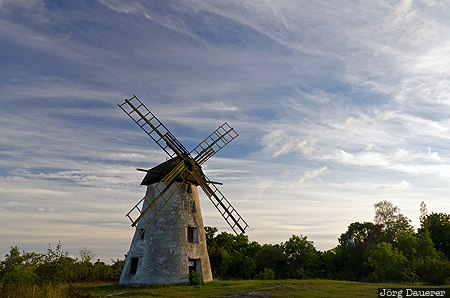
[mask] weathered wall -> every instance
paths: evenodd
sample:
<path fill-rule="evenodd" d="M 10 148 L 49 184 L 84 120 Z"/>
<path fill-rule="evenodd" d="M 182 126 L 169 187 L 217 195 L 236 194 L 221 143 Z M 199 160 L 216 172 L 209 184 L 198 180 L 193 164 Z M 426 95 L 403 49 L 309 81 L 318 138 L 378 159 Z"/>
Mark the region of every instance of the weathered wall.
<path fill-rule="evenodd" d="M 144 285 L 189 283 L 188 259 L 200 259 L 201 268 L 196 269 L 202 275 L 204 282 L 212 281 L 212 276 L 206 244 L 206 239 L 197 188 L 194 186 L 182 185 L 178 191 L 167 204 L 154 221 L 146 229 L 142 240 L 139 230 L 139 224 L 132 240 L 119 283 L 123 285 Z M 188 243 L 187 227 L 197 227 L 198 235 L 198 243 Z M 131 258 L 139 257 L 136 274 L 130 274 Z M 156 197 L 157 190 L 152 190 L 156 184 L 148 185 L 147 194 L 152 198 Z M 177 182 L 170 187 L 175 188 L 181 183 Z M 196 212 L 191 208 L 194 202 Z M 159 200 L 160 205 L 164 200 Z"/>

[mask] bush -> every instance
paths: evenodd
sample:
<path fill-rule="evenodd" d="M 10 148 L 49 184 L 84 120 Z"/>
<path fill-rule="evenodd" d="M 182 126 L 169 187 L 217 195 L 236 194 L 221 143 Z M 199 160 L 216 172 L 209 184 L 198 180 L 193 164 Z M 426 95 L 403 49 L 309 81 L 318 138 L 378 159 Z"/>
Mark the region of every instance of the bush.
<path fill-rule="evenodd" d="M 200 275 L 197 272 L 193 271 L 189 274 L 189 281 L 191 285 L 198 286 L 203 284 L 202 279 Z"/>
<path fill-rule="evenodd" d="M 416 271 L 421 280 L 422 281 L 429 284 L 442 285 L 448 284 L 450 281 L 450 262 L 442 260 L 429 258 L 424 258 L 416 261 Z"/>
<path fill-rule="evenodd" d="M 409 267 L 408 261 L 406 257 L 389 243 L 382 242 L 369 252 L 368 263 L 374 270 L 372 277 L 374 281 L 382 282 L 393 281 L 414 281 L 415 277 L 415 274 Z"/>
<path fill-rule="evenodd" d="M 275 275 L 274 270 L 268 268 L 264 268 L 264 270 L 259 272 L 256 276 L 256 279 L 263 280 L 271 280 L 275 279 Z"/>

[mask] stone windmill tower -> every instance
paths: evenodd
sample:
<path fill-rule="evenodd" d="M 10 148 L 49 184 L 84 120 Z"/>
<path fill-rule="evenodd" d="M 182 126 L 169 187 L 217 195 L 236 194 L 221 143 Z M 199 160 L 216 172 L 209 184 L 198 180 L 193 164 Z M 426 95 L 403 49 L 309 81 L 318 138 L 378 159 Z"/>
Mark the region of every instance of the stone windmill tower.
<path fill-rule="evenodd" d="M 135 95 L 134 96 L 118 106 L 140 127 L 167 153 L 170 159 L 149 170 L 141 170 L 147 173 L 140 185 L 147 185 L 146 195 L 125 215 L 132 221 L 132 226 L 136 228 L 119 282 L 122 285 L 139 285 L 178 284 L 189 283 L 189 274 L 194 271 L 202 277 L 203 282 L 212 281 L 212 276 L 206 244 L 206 240 L 197 187 L 201 187 L 207 196 L 235 233 L 244 232 L 248 225 L 216 186 L 217 182 L 213 182 L 203 173 L 201 165 L 239 135 L 226 122 L 217 129 L 196 147 L 190 153 L 173 135 L 146 107 Z"/>

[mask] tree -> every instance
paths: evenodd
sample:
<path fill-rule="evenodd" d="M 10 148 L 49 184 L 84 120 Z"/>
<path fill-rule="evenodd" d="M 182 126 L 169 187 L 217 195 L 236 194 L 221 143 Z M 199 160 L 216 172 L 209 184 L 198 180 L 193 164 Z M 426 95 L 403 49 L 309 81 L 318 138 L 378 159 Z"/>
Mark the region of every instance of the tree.
<path fill-rule="evenodd" d="M 76 260 L 68 256 L 68 253 L 62 250 L 62 245 L 59 241 L 54 250 L 50 244 L 49 245 L 47 252 L 43 257 L 43 261 L 36 269 L 36 270 L 40 284 L 55 283 L 68 282 L 74 280 L 77 270 L 75 270 Z"/>
<path fill-rule="evenodd" d="M 215 227 L 211 227 L 207 226 L 205 228 L 205 234 L 207 243 L 207 247 L 213 246 L 215 243 L 215 238 L 214 240 L 215 235 L 218 231 L 219 230 Z"/>
<path fill-rule="evenodd" d="M 256 275 L 256 279 L 263 280 L 271 280 L 275 279 L 275 272 L 271 269 L 267 268 L 263 268 L 265 269 L 261 271 Z"/>
<path fill-rule="evenodd" d="M 93 251 L 86 247 L 84 247 L 79 249 L 80 258 L 82 263 L 89 262 L 91 262 L 94 258 L 95 255 L 94 255 Z"/>
<path fill-rule="evenodd" d="M 256 242 L 249 243 L 248 236 L 242 234 L 238 235 L 235 235 L 225 232 L 216 235 L 217 229 L 215 228 L 205 227 L 208 250 L 212 272 L 214 276 L 222 278 L 236 278 L 247 279 L 254 276 L 256 267 L 255 256 L 260 248 L 260 245 Z"/>
<path fill-rule="evenodd" d="M 429 230 L 426 228 L 418 231 L 417 238 L 417 255 L 413 258 L 412 262 L 414 269 L 421 281 L 436 284 L 444 284 L 449 281 L 446 280 L 450 275 L 450 262 L 448 262 L 442 252 L 437 251 L 433 243 Z"/>
<path fill-rule="evenodd" d="M 414 233 L 414 227 L 410 224 L 411 220 L 401 213 L 399 207 L 393 205 L 391 202 L 385 200 L 374 204 L 375 210 L 375 215 L 374 220 L 375 224 L 383 225 L 384 241 L 391 243 L 397 241 L 400 234 L 405 233 Z"/>
<path fill-rule="evenodd" d="M 8 284 L 30 284 L 34 283 L 36 279 L 35 268 L 36 264 L 38 261 L 38 256 L 35 254 L 31 254 L 21 253 L 18 247 L 16 246 L 10 248 L 9 254 L 6 255 L 4 260 L 1 264 L 0 280 Z"/>
<path fill-rule="evenodd" d="M 307 240 L 307 237 L 292 235 L 289 240 L 281 244 L 281 248 L 282 247 L 287 258 L 287 272 L 290 278 L 312 278 L 315 269 L 316 251 L 313 242 Z"/>
<path fill-rule="evenodd" d="M 324 254 L 324 261 L 330 275 L 336 278 L 350 280 L 356 280 L 361 281 L 373 271 L 367 264 L 368 251 L 377 243 L 381 242 L 383 237 L 382 225 L 369 222 L 359 223 L 361 222 L 354 222 L 349 225 L 347 231 L 340 236 L 338 240 L 340 244 L 337 248 Z"/>
<path fill-rule="evenodd" d="M 263 272 L 267 269 L 271 269 L 274 274 L 274 277 L 283 278 L 285 270 L 287 258 L 284 253 L 283 249 L 280 245 L 264 244 L 258 252 L 255 257 L 256 265 L 256 272 Z"/>
<path fill-rule="evenodd" d="M 378 244 L 377 244 L 376 248 L 370 251 L 368 259 L 368 264 L 374 268 L 373 276 L 375 280 L 380 282 L 395 281 L 411 281 L 411 277 L 413 279 L 411 272 L 408 267 L 408 261 L 406 257 L 389 243 L 383 242 Z"/>
<path fill-rule="evenodd" d="M 360 244 L 364 243 L 366 246 L 379 241 L 382 233 L 382 225 L 376 224 L 369 222 L 359 223 L 361 222 L 354 222 L 349 225 L 347 231 L 340 236 L 338 240 L 341 245 L 345 246 L 351 244 L 351 243 L 356 244 Z"/>
<path fill-rule="evenodd" d="M 440 251 L 450 260 L 450 214 L 440 213 L 432 213 L 426 216 L 423 221 L 419 232 L 423 232 L 427 229 L 429 230 L 430 236 L 434 244 L 436 249 Z"/>
<path fill-rule="evenodd" d="M 421 215 L 420 215 L 419 219 L 421 223 L 425 220 L 426 216 L 427 216 L 428 210 L 426 206 L 426 204 L 423 200 L 420 205 L 420 211 Z"/>

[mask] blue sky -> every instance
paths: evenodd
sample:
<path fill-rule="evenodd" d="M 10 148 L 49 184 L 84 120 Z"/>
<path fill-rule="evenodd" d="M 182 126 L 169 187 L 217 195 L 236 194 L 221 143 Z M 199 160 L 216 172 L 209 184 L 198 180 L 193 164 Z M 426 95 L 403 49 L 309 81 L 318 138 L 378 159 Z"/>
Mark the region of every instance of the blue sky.
<path fill-rule="evenodd" d="M 124 215 L 143 195 L 146 190 L 138 185 L 144 175 L 135 168 L 149 168 L 165 160 L 166 156 L 116 105 L 135 93 L 187 148 L 191 149 L 226 120 L 241 135 L 205 164 L 204 170 L 211 179 L 223 182 L 222 191 L 251 226 L 247 231 L 249 239 L 264 243 L 281 243 L 294 234 L 308 236 L 319 250 L 331 249 L 351 222 L 373 221 L 373 204 L 381 200 L 390 200 L 418 227 L 420 201 L 425 201 L 430 211 L 449 213 L 450 145 L 450 3 L 438 0 L 368 1 L 217 1 L 122 1 L 116 0 L 80 1 L 0 0 L 0 255 L 4 256 L 12 244 L 28 251 L 43 251 L 60 241 L 65 249 L 77 257 L 79 248 L 88 247 L 102 260 L 121 258 L 128 249 L 133 230 Z M 230 232 L 227 224 L 203 195 L 202 208 L 205 224 Z"/>

